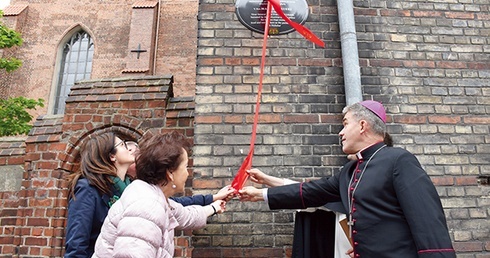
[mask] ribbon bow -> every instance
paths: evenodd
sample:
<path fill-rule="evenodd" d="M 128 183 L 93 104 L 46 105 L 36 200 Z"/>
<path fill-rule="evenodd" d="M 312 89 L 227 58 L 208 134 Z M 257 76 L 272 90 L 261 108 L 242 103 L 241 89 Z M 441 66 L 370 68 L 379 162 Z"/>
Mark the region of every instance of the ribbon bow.
<path fill-rule="evenodd" d="M 292 27 L 305 38 L 310 41 L 318 45 L 318 46 L 325 47 L 325 43 L 321 40 L 307 28 L 302 25 L 292 21 L 285 15 L 281 7 L 280 0 L 268 0 L 268 7 L 267 7 L 269 10 L 269 4 L 273 6 L 274 11 L 281 17 Z M 264 34 L 268 34 L 268 29 L 266 29 Z M 270 16 L 270 13 L 268 12 L 267 16 Z M 268 18 L 270 22 L 270 17 L 268 17 Z M 266 24 L 266 27 L 268 27 L 268 24 Z M 266 23 L 268 23 L 267 20 Z"/>

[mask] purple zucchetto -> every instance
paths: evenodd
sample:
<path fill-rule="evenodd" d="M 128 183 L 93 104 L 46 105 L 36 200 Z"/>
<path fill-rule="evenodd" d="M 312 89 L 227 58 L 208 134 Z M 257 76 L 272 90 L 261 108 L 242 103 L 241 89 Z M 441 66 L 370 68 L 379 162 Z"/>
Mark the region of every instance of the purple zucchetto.
<path fill-rule="evenodd" d="M 385 123 L 386 123 L 386 112 L 384 106 L 379 102 L 371 100 L 366 100 L 361 102 L 360 103 L 360 104 L 371 111 L 376 115 Z"/>

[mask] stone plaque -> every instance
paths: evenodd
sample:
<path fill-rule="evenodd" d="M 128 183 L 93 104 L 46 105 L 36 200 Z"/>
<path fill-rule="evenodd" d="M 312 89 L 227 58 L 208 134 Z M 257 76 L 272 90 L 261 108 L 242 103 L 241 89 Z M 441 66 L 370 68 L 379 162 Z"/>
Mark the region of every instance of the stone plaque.
<path fill-rule="evenodd" d="M 253 31 L 264 34 L 267 6 L 267 0 L 237 0 L 236 5 L 236 13 L 239 20 L 244 26 Z M 308 6 L 306 0 L 281 0 L 280 3 L 284 14 L 292 21 L 300 24 L 304 24 L 308 17 Z M 278 35 L 290 33 L 295 30 L 280 16 L 279 16 L 272 7 L 271 16 L 268 35 Z"/>

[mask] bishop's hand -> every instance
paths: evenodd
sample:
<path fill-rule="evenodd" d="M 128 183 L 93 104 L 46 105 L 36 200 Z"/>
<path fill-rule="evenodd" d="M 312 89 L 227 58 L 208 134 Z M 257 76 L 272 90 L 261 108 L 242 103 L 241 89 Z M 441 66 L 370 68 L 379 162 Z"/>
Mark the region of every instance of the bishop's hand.
<path fill-rule="evenodd" d="M 263 191 L 262 189 L 258 189 L 252 186 L 247 186 L 238 191 L 239 200 L 242 201 L 249 201 L 251 202 L 264 201 L 263 195 Z"/>

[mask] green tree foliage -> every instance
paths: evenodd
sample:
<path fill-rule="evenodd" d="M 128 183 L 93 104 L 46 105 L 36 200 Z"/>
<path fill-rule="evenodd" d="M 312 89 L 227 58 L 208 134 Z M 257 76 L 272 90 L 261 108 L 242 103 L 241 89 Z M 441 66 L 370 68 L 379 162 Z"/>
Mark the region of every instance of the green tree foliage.
<path fill-rule="evenodd" d="M 44 107 L 44 100 L 40 99 L 36 100 L 23 97 L 15 97 L 17 98 L 0 99 L 0 136 L 10 136 L 28 133 L 32 127 L 30 123 L 33 117 L 26 111 L 38 107 Z M 14 46 L 22 46 L 22 39 L 19 33 L 7 27 L 0 21 L 0 49 L 10 48 Z M 0 70 L 4 68 L 7 72 L 11 72 L 17 69 L 22 65 L 21 61 L 13 57 L 5 58 L 0 56 Z M 0 19 L 3 17 L 3 13 L 0 9 Z"/>
<path fill-rule="evenodd" d="M 29 124 L 33 117 L 25 110 L 30 109 L 35 109 L 37 106 L 42 107 L 44 106 L 44 100 L 42 99 L 35 100 L 22 97 L 18 97 L 14 98 L 10 98 L 6 100 L 0 98 L 0 136 L 11 136 L 23 134 L 27 134 L 33 126 Z"/>
<path fill-rule="evenodd" d="M 21 46 L 23 41 L 19 33 L 14 30 L 7 28 L 0 20 L 0 49 L 9 48 L 16 46 Z M 13 57 L 5 58 L 0 56 L 0 69 L 5 69 L 8 73 L 20 67 L 23 64 L 20 60 Z M 0 18 L 3 18 L 3 13 L 0 9 Z"/>

